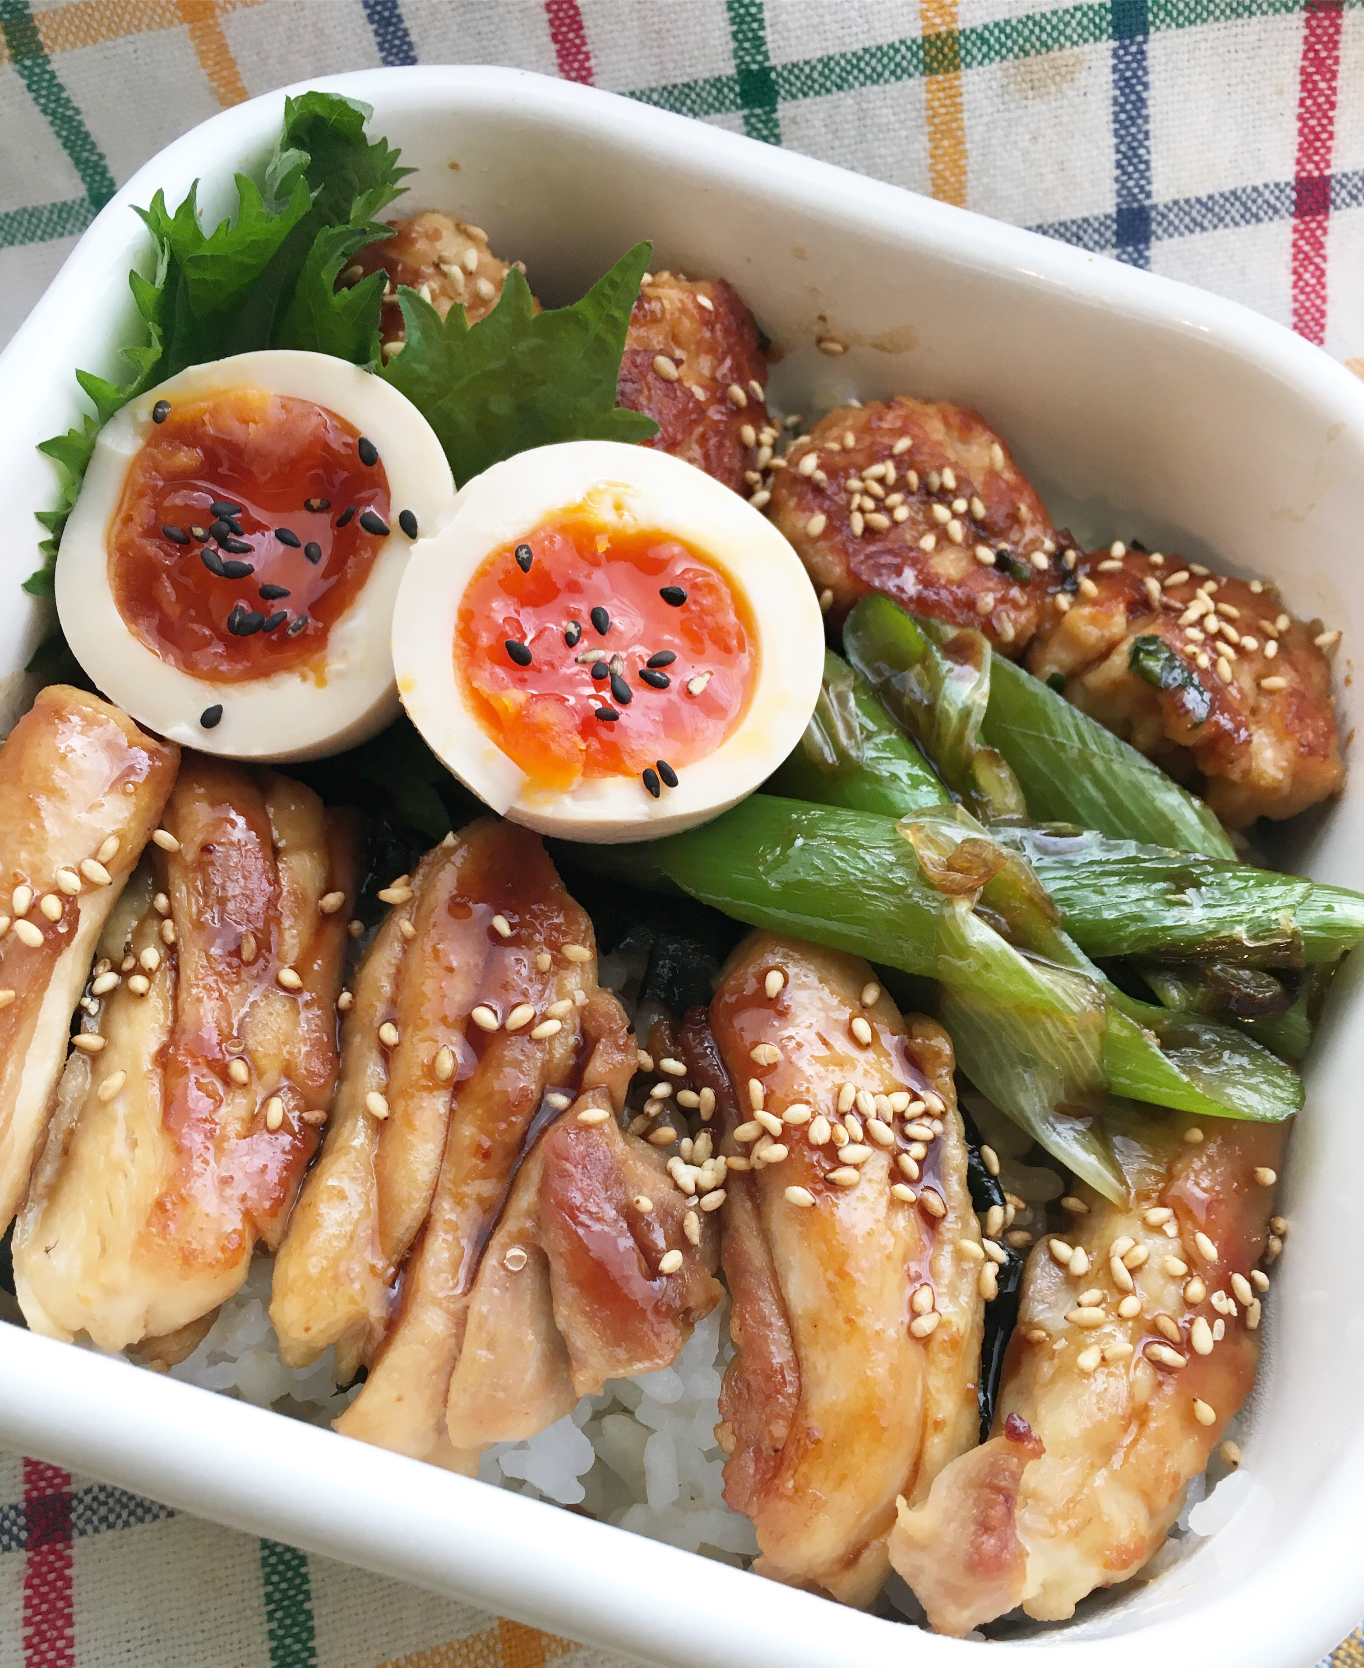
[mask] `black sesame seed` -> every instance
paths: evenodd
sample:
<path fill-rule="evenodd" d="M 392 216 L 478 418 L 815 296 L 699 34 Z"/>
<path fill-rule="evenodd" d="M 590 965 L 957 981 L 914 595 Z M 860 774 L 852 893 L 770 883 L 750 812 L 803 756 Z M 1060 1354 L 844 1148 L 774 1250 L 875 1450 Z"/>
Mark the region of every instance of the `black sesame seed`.
<path fill-rule="evenodd" d="M 529 572 L 533 562 L 533 553 L 531 548 L 528 544 L 522 543 L 515 548 L 514 559 L 523 573 Z"/>
<path fill-rule="evenodd" d="M 657 759 L 656 766 L 658 773 L 664 784 L 670 788 L 675 788 L 678 784 L 678 776 L 669 763 L 662 759 Z"/>
<path fill-rule="evenodd" d="M 322 554 L 321 546 L 317 542 L 310 541 L 303 546 L 303 554 L 310 563 L 315 565 L 321 560 Z"/>
<path fill-rule="evenodd" d="M 357 442 L 357 452 L 361 463 L 367 467 L 372 467 L 379 462 L 379 453 L 373 442 L 364 437 L 360 437 Z"/>
<path fill-rule="evenodd" d="M 221 549 L 233 555 L 244 555 L 252 553 L 252 547 L 249 542 L 239 538 L 220 538 L 219 542 Z"/>
<path fill-rule="evenodd" d="M 687 601 L 687 593 L 681 586 L 671 585 L 660 589 L 659 595 L 669 606 L 680 607 Z"/>
<path fill-rule="evenodd" d="M 671 665 L 677 658 L 675 651 L 658 651 L 647 660 L 646 665 L 649 669 L 658 669 Z"/>
<path fill-rule="evenodd" d="M 243 561 L 233 560 L 222 563 L 221 570 L 222 576 L 235 580 L 251 576 L 255 571 L 251 564 Z"/>
<path fill-rule="evenodd" d="M 629 705 L 633 697 L 630 688 L 619 674 L 613 673 L 610 676 L 610 686 L 613 697 L 619 706 Z"/>
<path fill-rule="evenodd" d="M 387 536 L 390 530 L 387 524 L 373 510 L 366 510 L 359 515 L 359 524 L 366 531 L 377 536 Z"/>
<path fill-rule="evenodd" d="M 268 633 L 275 631 L 279 626 L 283 625 L 288 616 L 286 610 L 278 610 L 267 617 L 264 621 L 261 631 Z"/>
<path fill-rule="evenodd" d="M 609 675 L 609 667 L 605 661 L 597 661 L 592 664 L 590 669 L 592 678 L 597 681 L 601 681 L 607 679 Z"/>
<path fill-rule="evenodd" d="M 599 637 L 605 637 L 611 629 L 611 616 L 600 604 L 587 616 L 592 622 L 592 627 Z"/>
<path fill-rule="evenodd" d="M 301 633 L 309 623 L 308 616 L 304 615 L 300 615 L 289 625 L 286 636 L 295 637 Z"/>
<path fill-rule="evenodd" d="M 1055 692 L 1064 693 L 1066 686 L 1066 676 L 1059 671 L 1053 671 L 1047 677 L 1046 682 L 1048 687 Z"/>
<path fill-rule="evenodd" d="M 225 565 L 216 552 L 205 545 L 199 553 L 204 566 L 213 574 L 218 577 L 223 577 Z"/>
<path fill-rule="evenodd" d="M 240 521 L 237 517 L 226 516 L 221 518 L 226 524 L 232 536 L 243 537 L 243 529 Z"/>
<path fill-rule="evenodd" d="M 242 604 L 238 603 L 233 606 L 226 620 L 226 628 L 232 635 L 240 635 L 240 626 L 247 613 Z"/>
<path fill-rule="evenodd" d="M 261 630 L 265 621 L 265 617 L 261 612 L 252 610 L 244 613 L 237 628 L 237 635 L 245 637 L 252 635 Z"/>
<path fill-rule="evenodd" d="M 418 536 L 418 523 L 415 513 L 410 509 L 405 509 L 399 512 L 398 520 L 400 528 L 409 539 L 416 540 Z"/>
<path fill-rule="evenodd" d="M 171 410 L 171 405 L 169 401 L 163 399 L 157 401 L 152 408 L 152 420 L 158 424 L 163 423 L 169 415 Z"/>
<path fill-rule="evenodd" d="M 645 668 L 640 670 L 639 675 L 641 681 L 653 688 L 661 690 L 669 688 L 671 681 L 667 674 L 663 672 Z"/>
<path fill-rule="evenodd" d="M 620 715 L 617 711 L 607 706 L 603 706 L 595 709 L 595 715 L 600 721 L 607 722 L 615 722 L 619 719 Z"/>
<path fill-rule="evenodd" d="M 191 524 L 189 531 L 194 538 L 200 542 L 206 542 L 210 536 L 208 529 L 197 524 Z"/>
<path fill-rule="evenodd" d="M 570 621 L 564 632 L 564 641 L 567 647 L 572 648 L 576 647 L 581 640 L 582 634 L 581 624 L 577 621 Z"/>
<path fill-rule="evenodd" d="M 210 525 L 208 530 L 211 536 L 217 538 L 232 537 L 232 528 L 223 518 L 217 518 Z"/>
<path fill-rule="evenodd" d="M 183 546 L 187 545 L 191 542 L 190 535 L 182 528 L 173 524 L 167 524 L 162 527 L 162 532 L 165 537 L 175 544 Z"/>
<path fill-rule="evenodd" d="M 527 645 L 516 640 L 505 640 L 504 647 L 511 661 L 518 666 L 523 667 L 529 666 L 532 662 L 532 654 L 530 649 Z"/>
<path fill-rule="evenodd" d="M 215 728 L 221 720 L 224 709 L 222 704 L 214 704 L 204 709 L 200 716 L 199 722 L 202 728 L 207 729 Z"/>
<path fill-rule="evenodd" d="M 258 595 L 265 600 L 276 600 L 288 597 L 292 594 L 289 589 L 276 584 L 262 584 L 258 589 Z"/>
<path fill-rule="evenodd" d="M 275 528 L 275 537 L 282 544 L 290 548 L 297 549 L 301 547 L 301 541 L 296 533 L 292 529 L 285 527 Z"/>
<path fill-rule="evenodd" d="M 311 497 L 304 500 L 304 509 L 312 513 L 323 513 L 331 507 L 331 501 L 325 498 L 317 497 Z"/>
<path fill-rule="evenodd" d="M 659 777 L 654 768 L 646 768 L 642 773 L 643 784 L 652 797 L 656 799 L 660 797 L 661 789 Z"/>
<path fill-rule="evenodd" d="M 242 513 L 242 506 L 234 502 L 226 500 L 222 501 L 216 501 L 210 504 L 210 513 L 216 517 L 228 516 L 235 517 Z"/>
<path fill-rule="evenodd" d="M 356 506 L 353 503 L 346 508 L 336 520 L 335 525 L 338 529 L 343 528 L 348 525 L 355 514 Z"/>

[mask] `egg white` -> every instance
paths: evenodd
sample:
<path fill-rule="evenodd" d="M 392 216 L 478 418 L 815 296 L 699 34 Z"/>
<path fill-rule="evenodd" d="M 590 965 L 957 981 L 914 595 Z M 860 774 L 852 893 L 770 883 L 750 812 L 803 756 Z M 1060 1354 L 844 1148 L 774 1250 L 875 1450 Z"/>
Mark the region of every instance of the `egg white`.
<path fill-rule="evenodd" d="M 401 701 L 428 744 L 454 775 L 494 810 L 536 831 L 582 841 L 613 843 L 657 837 L 711 819 L 757 788 L 795 746 L 810 718 L 822 683 L 824 624 L 811 583 L 792 547 L 770 522 L 734 492 L 687 463 L 660 451 L 612 442 L 582 441 L 536 449 L 494 466 L 463 487 L 445 527 L 414 550 L 399 590 L 393 621 L 393 656 Z M 756 629 L 757 678 L 748 711 L 732 734 L 710 755 L 679 769 L 679 785 L 653 800 L 636 775 L 586 779 L 567 791 L 540 787 L 488 737 L 468 703 L 455 664 L 455 626 L 461 598 L 474 573 L 491 551 L 522 538 L 553 514 L 586 503 L 608 528 L 648 527 L 684 541 L 708 559 L 748 601 Z"/>
<path fill-rule="evenodd" d="M 190 368 L 130 402 L 101 430 L 79 497 L 62 536 L 54 593 L 61 624 L 74 654 L 96 686 L 140 723 L 161 735 L 205 752 L 241 759 L 298 760 L 323 756 L 360 743 L 392 721 L 400 711 L 389 650 L 392 610 L 403 571 L 416 546 L 398 527 L 399 510 L 412 509 L 423 539 L 436 533 L 453 508 L 455 492 L 451 471 L 435 433 L 410 400 L 380 378 L 333 356 L 288 350 L 249 353 Z M 246 385 L 313 402 L 348 422 L 376 444 L 390 485 L 392 532 L 381 544 L 364 585 L 345 614 L 331 626 L 321 657 L 302 667 L 244 682 L 226 683 L 190 675 L 169 664 L 139 640 L 121 616 L 110 584 L 107 536 L 130 464 L 153 430 L 152 410 L 159 400 L 194 401 Z M 219 724 L 206 730 L 199 714 L 218 703 L 224 710 Z"/>

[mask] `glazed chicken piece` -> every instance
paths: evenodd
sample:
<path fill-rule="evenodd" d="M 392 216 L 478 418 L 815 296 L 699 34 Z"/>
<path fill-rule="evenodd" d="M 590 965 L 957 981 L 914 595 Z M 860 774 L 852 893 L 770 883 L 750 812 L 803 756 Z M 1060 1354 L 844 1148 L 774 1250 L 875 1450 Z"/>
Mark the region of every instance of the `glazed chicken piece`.
<path fill-rule="evenodd" d="M 4 1233 L 23 1197 L 67 1054 L 71 1017 L 82 995 L 96 942 L 159 819 L 175 778 L 179 748 L 144 735 L 118 708 L 74 688 L 56 684 L 43 690 L 0 748 L 0 1234 Z"/>
<path fill-rule="evenodd" d="M 104 939 L 110 969 L 94 978 L 79 1037 L 103 1040 L 98 1052 L 73 1054 L 14 1240 L 15 1288 L 31 1329 L 65 1339 L 85 1331 L 100 1348 L 116 1350 L 145 1342 L 148 1355 L 167 1362 L 189 1351 L 209 1327 L 215 1307 L 242 1285 L 257 1240 L 275 1249 L 326 1115 L 336 1072 L 335 1011 L 346 938 L 344 903 L 357 884 L 356 832 L 350 815 L 326 811 L 313 792 L 286 777 L 187 754 L 163 817 L 169 840 L 154 847 L 137 892 Z"/>
<path fill-rule="evenodd" d="M 335 1343 L 341 1377 L 368 1365 L 366 1388 L 337 1425 L 345 1433 L 471 1473 L 487 1443 L 529 1435 L 560 1417 L 603 1378 L 666 1366 L 720 1295 L 704 1253 L 686 1239 L 687 1202 L 669 1180 L 662 1151 L 622 1134 L 616 1121 L 637 1056 L 617 1002 L 597 987 L 591 921 L 567 894 L 536 835 L 486 818 L 445 842 L 384 894 L 395 905 L 360 969 L 344 1024 L 342 1073 L 325 1150 L 303 1193 L 276 1264 L 272 1313 L 285 1359 L 300 1365 Z"/>
<path fill-rule="evenodd" d="M 647 414 L 659 424 L 659 433 L 644 444 L 681 458 L 749 498 L 762 488 L 761 471 L 779 431 L 769 421 L 765 399 L 767 364 L 754 316 L 731 286 L 722 279 L 685 280 L 680 274 L 663 271 L 646 276 L 631 315 L 618 381 L 618 405 Z"/>
<path fill-rule="evenodd" d="M 464 305 L 468 322 L 474 325 L 496 306 L 509 265 L 490 252 L 488 236 L 482 229 L 438 211 L 427 211 L 395 223 L 392 237 L 365 246 L 339 280 L 347 286 L 376 271 L 384 271 L 387 280 L 381 316 L 381 351 L 386 360 L 401 350 L 406 330 L 397 298 L 398 287 L 412 288 L 430 302 L 443 320 L 454 304 Z"/>
<path fill-rule="evenodd" d="M 1038 625 L 1058 537 L 1038 496 L 998 437 L 975 411 L 898 396 L 891 401 L 833 410 L 791 446 L 771 480 L 771 516 L 799 554 L 834 621 L 840 623 L 859 597 L 873 591 L 888 595 L 913 613 L 981 630 L 999 651 L 1017 658 Z"/>
<path fill-rule="evenodd" d="M 964 1136 L 954 1097 L 952 1047 L 940 1026 L 924 1018 L 902 1019 L 861 960 L 759 931 L 742 942 L 723 971 L 709 1012 L 721 1058 L 739 1092 L 722 1151 L 730 1155 L 721 1256 L 733 1303 L 731 1330 L 738 1351 L 723 1381 L 717 1438 L 726 1453 L 725 1499 L 752 1518 L 762 1552 L 757 1572 L 858 1605 L 871 1604 L 889 1572 L 887 1548 L 899 1494 L 921 1501 L 940 1470 L 977 1440 L 977 1373 L 983 1320 L 980 1232 L 968 1192 Z"/>
<path fill-rule="evenodd" d="M 1227 827 L 1243 828 L 1260 816 L 1285 819 L 1339 791 L 1343 777 L 1326 652 L 1340 635 L 1293 619 L 1284 611 L 1274 586 L 1218 576 L 1179 557 L 1115 546 L 1077 558 L 1063 589 L 1056 590 L 1028 653 L 1027 667 L 1042 679 L 1062 679 L 1066 698 L 1181 780 L 1197 788 Z"/>
<path fill-rule="evenodd" d="M 891 1543 L 891 1563 L 916 1592 L 936 1630 L 959 1636 L 1020 1604 L 1036 1620 L 1063 1620 L 1089 1591 L 1128 1580 L 1159 1549 L 1182 1507 L 1188 1482 L 1203 1471 L 1227 1424 L 1250 1391 L 1257 1366 L 1262 1296 L 1270 1284 L 1260 1267 L 1286 1125 L 1210 1120 L 1196 1141 L 1179 1117 L 1153 1126 L 1127 1146 L 1132 1205 L 1119 1209 L 1084 1186 L 1075 1191 L 1089 1208 L 1063 1239 L 1045 1236 L 1030 1255 L 1016 1330 L 1007 1355 L 992 1439 L 939 1474 L 927 1501 L 902 1501 Z"/>

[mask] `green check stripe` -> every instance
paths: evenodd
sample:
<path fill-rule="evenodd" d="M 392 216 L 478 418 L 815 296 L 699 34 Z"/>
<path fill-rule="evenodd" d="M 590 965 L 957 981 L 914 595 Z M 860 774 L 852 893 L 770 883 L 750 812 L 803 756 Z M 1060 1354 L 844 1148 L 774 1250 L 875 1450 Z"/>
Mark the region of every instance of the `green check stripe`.
<path fill-rule="evenodd" d="M 768 46 L 763 0 L 727 0 L 727 9 L 736 74 L 734 79 L 746 135 L 774 145 L 781 144 L 778 98 Z"/>
<path fill-rule="evenodd" d="M 318 1662 L 311 1594 L 311 1582 L 307 1555 L 295 1548 L 263 1538 L 260 1542 L 260 1556 L 270 1668 L 317 1668 Z"/>
<path fill-rule="evenodd" d="M 95 211 L 87 196 L 18 208 L 0 214 L 0 248 L 49 241 L 79 233 L 89 225 Z"/>
<path fill-rule="evenodd" d="M 963 28 L 955 33 L 962 69 L 969 70 L 1072 48 L 1097 45 L 1112 40 L 1112 4 L 1080 4 Z M 906 37 L 875 46 L 772 65 L 770 72 L 779 104 L 923 78 L 939 69 L 938 59 L 928 63 L 922 38 Z M 1305 0 L 1185 0 L 1148 0 L 1149 30 L 1154 33 L 1302 12 Z M 738 73 L 640 89 L 628 94 L 639 101 L 680 114 L 703 118 L 746 110 L 744 76 Z M 1358 10 L 1365 0 L 1343 0 L 1345 10 Z"/>
<path fill-rule="evenodd" d="M 40 113 L 44 116 L 78 175 L 94 209 L 101 208 L 114 194 L 116 187 L 104 155 L 90 133 L 77 106 L 58 77 L 42 45 L 28 0 L 0 0 L 0 29 L 14 65 Z"/>

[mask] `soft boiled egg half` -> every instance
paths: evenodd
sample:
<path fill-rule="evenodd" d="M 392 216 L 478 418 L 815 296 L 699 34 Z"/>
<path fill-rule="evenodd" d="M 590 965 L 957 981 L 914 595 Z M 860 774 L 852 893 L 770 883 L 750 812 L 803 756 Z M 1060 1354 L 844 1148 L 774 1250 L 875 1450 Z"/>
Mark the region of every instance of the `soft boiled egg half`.
<path fill-rule="evenodd" d="M 580 441 L 536 449 L 494 466 L 463 487 L 445 527 L 413 551 L 399 590 L 393 625 L 393 656 L 401 701 L 430 747 L 456 776 L 495 811 L 540 832 L 606 843 L 658 836 L 712 818 L 758 787 L 795 746 L 811 716 L 821 685 L 825 637 L 817 598 L 794 550 L 773 525 L 738 495 L 692 466 L 661 451 L 609 442 Z"/>
<path fill-rule="evenodd" d="M 398 715 L 388 634 L 400 579 L 417 541 L 437 531 L 455 502 L 452 474 L 434 431 L 407 398 L 379 378 L 331 355 L 267 350 L 195 366 L 131 401 L 100 432 L 80 495 L 63 534 L 56 574 L 56 605 L 69 646 L 97 687 L 149 730 L 201 750 L 244 759 L 298 760 L 333 753 L 366 739 Z"/>

